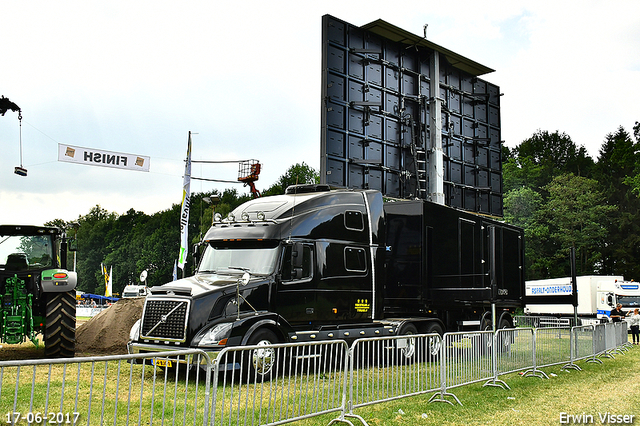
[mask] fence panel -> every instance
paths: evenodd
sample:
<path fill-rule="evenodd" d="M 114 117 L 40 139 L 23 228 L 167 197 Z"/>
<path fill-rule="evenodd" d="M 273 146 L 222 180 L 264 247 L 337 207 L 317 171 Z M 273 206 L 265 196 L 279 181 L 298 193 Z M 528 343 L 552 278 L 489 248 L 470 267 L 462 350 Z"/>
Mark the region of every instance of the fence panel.
<path fill-rule="evenodd" d="M 300 344 L 282 344 L 263 346 L 261 345 L 224 348 L 214 360 L 213 375 L 216 386 L 212 394 L 211 425 L 267 425 L 278 424 L 333 412 L 344 411 L 344 396 L 346 391 L 348 347 L 345 341 L 325 341 Z"/>
<path fill-rule="evenodd" d="M 557 327 L 546 328 L 536 329 L 536 367 L 543 367 L 571 361 L 571 328 Z"/>
<path fill-rule="evenodd" d="M 523 370 L 530 368 L 534 365 L 535 360 L 534 329 L 528 328 L 521 328 L 517 329 L 503 329 L 497 330 L 496 335 L 497 374 L 500 375 Z"/>
<path fill-rule="evenodd" d="M 605 349 L 607 354 L 611 355 L 615 351 L 617 346 L 616 343 L 617 338 L 616 337 L 616 327 L 615 323 L 606 323 L 605 326 Z"/>
<path fill-rule="evenodd" d="M 440 335 L 435 334 L 362 339 L 355 341 L 351 350 L 349 398 L 351 402 L 351 408 L 359 407 L 375 403 L 423 393 L 432 392 L 440 388 L 440 366 L 439 362 L 440 348 L 442 343 Z"/>
<path fill-rule="evenodd" d="M 29 423 L 93 425 L 165 424 L 207 424 L 210 390 L 211 363 L 207 355 L 201 351 L 190 350 L 170 353 L 71 358 L 54 360 L 0 361 L 0 405 L 3 409 L 3 415 L 10 413 L 8 424 L 25 424 Z"/>
<path fill-rule="evenodd" d="M 630 346 L 629 339 L 628 322 L 624 321 L 620 321 L 622 322 L 615 323 L 616 335 L 616 346 L 619 348 L 626 349 Z"/>
<path fill-rule="evenodd" d="M 493 346 L 493 332 L 489 331 L 479 331 L 477 332 L 465 332 L 445 333 L 443 340 L 444 344 L 442 350 L 443 376 L 444 388 L 450 388 L 493 378 L 492 344 Z"/>
<path fill-rule="evenodd" d="M 595 337 L 594 333 L 595 327 L 594 325 L 584 325 L 586 326 L 574 327 L 572 328 L 574 342 L 572 346 L 572 361 L 589 358 L 594 356 L 594 341 Z"/>
<path fill-rule="evenodd" d="M 542 328 L 551 327 L 569 327 L 574 322 L 572 318 L 561 318 L 549 316 L 544 316 L 523 315 L 519 316 L 514 316 L 514 324 L 518 327 Z"/>

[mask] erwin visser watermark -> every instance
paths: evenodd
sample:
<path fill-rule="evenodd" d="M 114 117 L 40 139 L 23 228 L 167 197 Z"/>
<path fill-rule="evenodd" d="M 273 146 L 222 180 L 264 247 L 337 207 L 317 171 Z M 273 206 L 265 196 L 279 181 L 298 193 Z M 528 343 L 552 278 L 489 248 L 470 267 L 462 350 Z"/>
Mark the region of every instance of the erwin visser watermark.
<path fill-rule="evenodd" d="M 616 414 L 608 412 L 594 414 L 588 414 L 584 413 L 578 414 L 572 414 L 561 412 L 560 415 L 560 424 L 633 424 L 637 416 L 638 415 L 622 414 Z"/>

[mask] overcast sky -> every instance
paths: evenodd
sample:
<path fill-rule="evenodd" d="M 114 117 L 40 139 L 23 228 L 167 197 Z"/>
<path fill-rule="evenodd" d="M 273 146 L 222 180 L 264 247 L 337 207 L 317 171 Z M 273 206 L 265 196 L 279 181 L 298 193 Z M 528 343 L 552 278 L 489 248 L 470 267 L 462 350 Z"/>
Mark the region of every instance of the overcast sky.
<path fill-rule="evenodd" d="M 622 125 L 629 133 L 640 115 L 640 1 L 618 1 L 402 1 L 188 1 L 0 1 L 0 93 L 22 107 L 23 166 L 28 170 L 27 178 L 14 174 L 14 167 L 20 165 L 19 122 L 14 111 L 0 117 L 0 223 L 40 224 L 54 219 L 75 220 L 96 205 L 121 215 L 131 208 L 151 214 L 180 203 L 188 132 L 193 131 L 193 159 L 208 160 L 258 159 L 264 165 L 257 188 L 267 188 L 294 163 L 304 162 L 320 170 L 321 17 L 326 13 L 358 26 L 381 19 L 420 36 L 427 23 L 429 40 L 497 71 L 481 77 L 501 87 L 502 140 L 513 147 L 539 129 L 565 132 L 595 158 L 605 137 Z M 149 156 L 151 161 L 149 173 L 57 162 L 58 143 Z M 236 180 L 237 164 L 209 166 L 193 165 L 192 175 L 213 179 Z M 192 181 L 192 192 L 222 189 L 229 185 Z M 249 188 L 234 185 L 243 194 Z"/>

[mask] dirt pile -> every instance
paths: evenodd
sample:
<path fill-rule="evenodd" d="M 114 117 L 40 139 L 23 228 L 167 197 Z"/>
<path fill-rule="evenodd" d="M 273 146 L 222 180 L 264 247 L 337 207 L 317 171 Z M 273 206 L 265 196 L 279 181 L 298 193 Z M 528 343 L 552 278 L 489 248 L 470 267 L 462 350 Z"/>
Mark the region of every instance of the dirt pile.
<path fill-rule="evenodd" d="M 136 321 L 141 318 L 145 298 L 122 298 L 110 307 L 106 309 L 76 329 L 76 356 L 82 355 L 99 354 L 107 355 L 110 354 L 127 354 L 126 345 L 129 339 L 129 335 L 131 328 Z"/>

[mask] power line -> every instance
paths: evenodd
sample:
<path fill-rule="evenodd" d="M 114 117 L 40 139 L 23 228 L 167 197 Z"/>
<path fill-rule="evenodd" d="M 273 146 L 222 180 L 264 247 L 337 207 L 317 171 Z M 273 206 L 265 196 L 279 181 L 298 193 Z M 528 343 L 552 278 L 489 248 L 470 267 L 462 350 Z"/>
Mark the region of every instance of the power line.
<path fill-rule="evenodd" d="M 214 182 L 223 183 L 241 183 L 243 182 L 235 181 L 224 180 L 214 179 L 200 178 L 191 176 L 191 179 L 194 180 L 198 180 Z"/>

